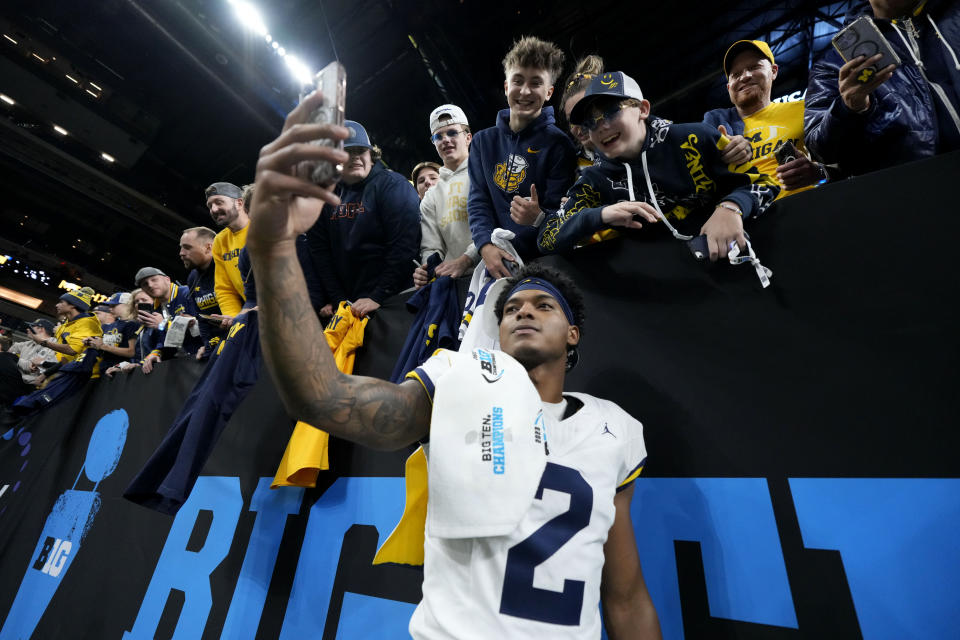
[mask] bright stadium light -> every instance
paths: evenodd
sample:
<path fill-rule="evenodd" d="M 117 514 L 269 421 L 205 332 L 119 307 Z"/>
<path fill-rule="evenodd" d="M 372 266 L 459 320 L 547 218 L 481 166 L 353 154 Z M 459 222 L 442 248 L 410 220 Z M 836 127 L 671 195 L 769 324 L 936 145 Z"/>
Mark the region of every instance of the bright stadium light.
<path fill-rule="evenodd" d="M 239 20 L 243 23 L 245 27 L 263 37 L 267 46 L 273 50 L 276 54 L 285 60 L 288 67 L 297 81 L 304 84 L 312 82 L 313 74 L 309 67 L 295 56 L 289 54 L 276 38 L 270 34 L 262 17 L 257 8 L 245 0 L 226 0 L 234 9 Z"/>
<path fill-rule="evenodd" d="M 306 65 L 293 55 L 287 55 L 284 59 L 294 78 L 302 84 L 309 84 L 312 80 L 313 74 Z"/>
<path fill-rule="evenodd" d="M 261 36 L 267 36 L 268 30 L 258 10 L 252 4 L 242 1 L 234 2 L 234 8 L 239 18 L 246 27 Z"/>

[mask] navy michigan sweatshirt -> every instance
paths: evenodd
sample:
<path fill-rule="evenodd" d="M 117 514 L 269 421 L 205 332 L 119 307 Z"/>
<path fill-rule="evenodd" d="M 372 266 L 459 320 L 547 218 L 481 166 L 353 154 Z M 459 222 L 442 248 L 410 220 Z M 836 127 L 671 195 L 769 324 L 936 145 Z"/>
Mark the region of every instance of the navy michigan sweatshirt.
<path fill-rule="evenodd" d="M 470 181 L 468 204 L 468 215 L 472 238 L 478 250 L 489 242 L 492 231 L 497 227 L 513 231 L 517 237 L 512 243 L 523 259 L 537 257 L 537 227 L 517 224 L 510 217 L 510 205 L 514 196 L 529 197 L 531 185 L 535 184 L 541 208 L 548 213 L 559 209 L 561 199 L 574 181 L 576 166 L 576 154 L 574 146 L 568 136 L 556 126 L 552 107 L 544 107 L 539 117 L 519 132 L 513 132 L 509 125 L 510 109 L 499 111 L 495 126 L 478 132 L 471 143 L 468 168 Z"/>
<path fill-rule="evenodd" d="M 328 300 L 335 308 L 340 301 L 368 297 L 379 303 L 412 284 L 412 260 L 418 257 L 420 240 L 419 200 L 416 190 L 404 177 L 376 162 L 365 179 L 351 186 L 341 182 L 335 190 L 342 201 L 338 207 L 324 206 L 316 223 L 307 233 L 308 245 Z"/>

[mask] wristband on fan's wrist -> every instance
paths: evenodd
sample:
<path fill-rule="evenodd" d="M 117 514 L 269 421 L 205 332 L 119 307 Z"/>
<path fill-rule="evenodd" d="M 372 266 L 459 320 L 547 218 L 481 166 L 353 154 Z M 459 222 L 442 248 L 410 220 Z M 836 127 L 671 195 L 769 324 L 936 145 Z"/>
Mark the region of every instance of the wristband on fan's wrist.
<path fill-rule="evenodd" d="M 720 202 L 717 206 L 717 208 L 724 208 L 732 211 L 742 217 L 743 213 L 740 208 L 726 202 Z"/>

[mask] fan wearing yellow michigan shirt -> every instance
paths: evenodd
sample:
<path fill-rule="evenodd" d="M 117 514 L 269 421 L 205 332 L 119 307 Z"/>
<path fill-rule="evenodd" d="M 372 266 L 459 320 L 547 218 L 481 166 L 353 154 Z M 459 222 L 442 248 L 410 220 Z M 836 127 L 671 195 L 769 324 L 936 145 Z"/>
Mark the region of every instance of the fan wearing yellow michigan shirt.
<path fill-rule="evenodd" d="M 225 182 L 215 182 L 205 189 L 206 205 L 214 222 L 223 229 L 214 238 L 212 251 L 215 267 L 215 295 L 223 317 L 223 326 L 228 326 L 232 320 L 241 310 L 244 302 L 243 287 L 244 278 L 238 267 L 239 253 L 245 247 L 249 218 L 244 206 L 243 193 L 240 188 L 233 184 Z"/>
<path fill-rule="evenodd" d="M 60 298 L 56 305 L 56 313 L 61 322 L 56 330 L 54 338 L 47 338 L 38 342 L 56 352 L 58 360 L 62 363 L 70 362 L 76 359 L 87 348 L 83 343 L 86 338 L 103 336 L 103 332 L 99 321 L 96 316 L 89 311 L 94 291 L 87 287 L 65 293 Z"/>
<path fill-rule="evenodd" d="M 302 421 L 298 421 L 285 451 L 271 487 L 292 486 L 315 487 L 319 471 L 329 469 L 328 449 L 330 436 L 325 432 Z M 344 301 L 340 303 L 336 313 L 332 317 L 324 331 L 324 335 L 333 354 L 338 371 L 348 374 L 352 373 L 356 352 L 363 344 L 365 327 L 370 317 L 358 318 L 351 312 L 349 303 Z"/>
<path fill-rule="evenodd" d="M 734 107 L 708 111 L 704 117 L 704 123 L 715 127 L 723 134 L 729 137 L 729 142 L 721 152 L 721 159 L 729 164 L 733 170 L 742 171 L 753 168 L 778 180 L 782 187 L 777 199 L 810 189 L 829 180 L 825 166 L 808 159 L 803 141 L 803 122 L 804 104 L 802 100 L 790 102 L 771 102 L 772 81 L 776 78 L 778 69 L 772 52 L 767 43 L 761 41 L 741 40 L 733 44 L 726 52 L 723 63 L 729 97 Z M 779 166 L 775 153 L 787 143 L 792 143 L 799 153 L 793 159 Z"/>

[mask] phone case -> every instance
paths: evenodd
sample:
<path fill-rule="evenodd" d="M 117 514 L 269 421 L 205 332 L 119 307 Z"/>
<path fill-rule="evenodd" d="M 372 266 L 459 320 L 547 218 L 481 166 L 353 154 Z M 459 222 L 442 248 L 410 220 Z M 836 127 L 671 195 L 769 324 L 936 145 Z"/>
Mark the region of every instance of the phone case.
<path fill-rule="evenodd" d="M 791 141 L 787 141 L 780 147 L 773 152 L 778 165 L 782 165 L 786 163 L 794 160 L 799 157 L 799 153 Z"/>
<path fill-rule="evenodd" d="M 831 42 L 846 63 L 862 55 L 868 58 L 879 53 L 884 54 L 880 60 L 861 71 L 869 78 L 891 64 L 901 65 L 901 60 L 897 54 L 869 16 L 861 16 L 834 36 Z"/>
<path fill-rule="evenodd" d="M 311 123 L 330 123 L 342 126 L 344 121 L 345 113 L 346 69 L 338 62 L 333 62 L 316 74 L 314 85 L 323 95 L 323 105 L 314 111 L 310 119 Z M 329 186 L 339 178 L 341 167 L 328 162 L 318 161 L 302 162 L 297 173 L 318 185 Z M 342 149 L 342 141 L 323 140 L 314 140 L 312 144 Z M 313 90 L 312 86 L 300 96 L 301 101 Z"/>

